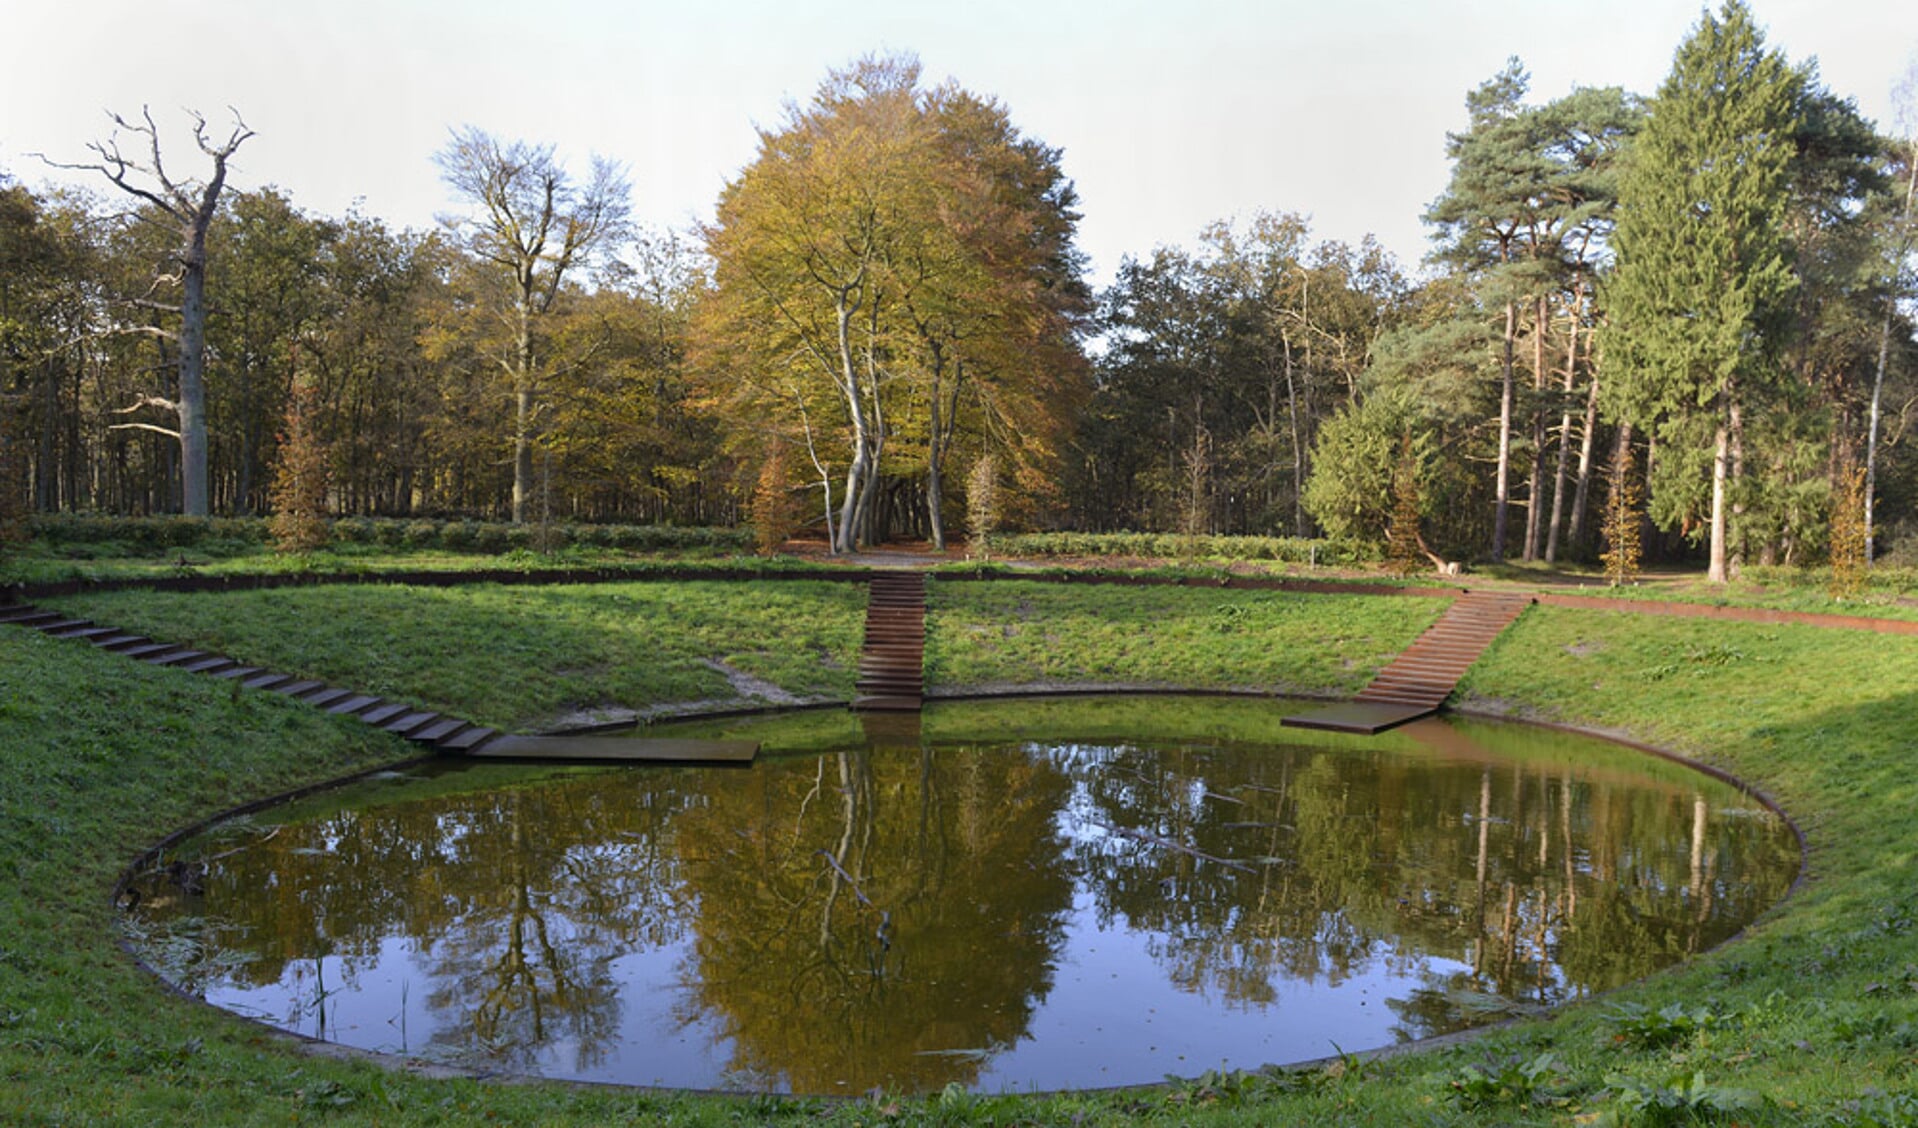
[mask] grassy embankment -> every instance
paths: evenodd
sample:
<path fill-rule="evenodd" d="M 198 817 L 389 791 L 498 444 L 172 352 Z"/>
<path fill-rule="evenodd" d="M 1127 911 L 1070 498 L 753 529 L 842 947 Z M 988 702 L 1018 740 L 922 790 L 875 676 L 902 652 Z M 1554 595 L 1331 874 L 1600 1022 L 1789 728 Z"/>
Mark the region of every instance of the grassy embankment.
<path fill-rule="evenodd" d="M 107 892 L 124 863 L 159 833 L 260 795 L 404 756 L 402 745 L 290 702 L 7 629 L 0 640 L 0 875 L 0 1123 L 473 1123 L 761 1122 L 1076 1123 L 1132 1118 L 1221 1124 L 1570 1122 L 1911 1123 L 1918 1120 L 1918 884 L 1914 882 L 1918 641 L 1812 628 L 1669 620 L 1618 613 L 1534 607 L 1468 677 L 1468 699 L 1619 729 L 1698 755 L 1763 785 L 1803 822 L 1813 846 L 1806 887 L 1744 940 L 1602 1001 L 1496 1031 L 1467 1047 L 1286 1075 L 1213 1078 L 1146 1093 L 822 1102 L 714 1099 L 428 1079 L 301 1054 L 261 1030 L 165 995 L 113 947 Z M 954 584 L 937 588 L 930 662 L 937 682 L 1140 681 L 1348 690 L 1437 604 L 1415 599 L 1287 596 L 1219 591 Z M 150 614 L 142 629 L 188 641 L 190 614 L 223 618 L 230 649 L 283 644 L 284 668 L 362 685 L 361 668 L 321 669 L 351 648 L 311 641 L 321 623 L 347 639 L 394 619 L 392 685 L 426 700 L 422 654 L 446 667 L 487 666 L 486 646 L 555 658 L 566 630 L 604 631 L 605 599 L 622 586 L 470 593 L 467 611 L 414 615 L 406 605 L 450 594 L 374 589 L 286 592 L 220 612 L 141 597 L 94 609 L 119 624 Z M 743 666 L 742 647 L 678 615 L 650 622 L 642 654 L 717 657 Z M 610 668 L 582 687 L 501 703 L 498 718 L 533 719 L 569 699 L 637 692 L 708 694 L 715 686 L 619 682 Z M 786 643 L 799 619 L 856 620 L 838 584 L 784 609 L 763 647 Z M 712 592 L 710 616 L 740 621 L 792 583 Z M 470 672 L 444 684 L 466 699 L 432 703 L 479 714 L 506 689 Z M 1400 620 L 1353 628 L 1369 608 L 1395 608 Z M 435 636 L 451 620 L 470 633 Z"/>

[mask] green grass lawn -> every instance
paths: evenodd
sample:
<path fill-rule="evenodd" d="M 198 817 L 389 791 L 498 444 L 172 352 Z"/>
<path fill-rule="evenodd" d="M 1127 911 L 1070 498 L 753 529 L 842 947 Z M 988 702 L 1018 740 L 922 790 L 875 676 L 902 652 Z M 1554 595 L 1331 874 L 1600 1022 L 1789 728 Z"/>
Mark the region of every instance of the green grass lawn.
<path fill-rule="evenodd" d="M 861 584 L 787 580 L 761 585 L 705 582 L 644 582 L 550 587 L 482 584 L 461 587 L 343 586 L 206 594 L 122 592 L 44 601 L 43 606 L 282 672 L 309 677 L 511 730 L 535 727 L 575 711 L 729 699 L 738 696 L 712 661 L 774 684 L 793 695 L 847 697 L 851 692 L 866 600 Z"/>
<path fill-rule="evenodd" d="M 1533 607 L 1467 676 L 1467 703 L 1614 729 L 1673 747 L 1738 773 L 1777 797 L 1808 832 L 1812 852 L 1804 888 L 1737 942 L 1611 996 L 1497 1030 L 1457 1047 L 1284 1074 L 1213 1077 L 1130 1094 L 797 1101 L 709 1098 L 435 1078 L 301 1052 L 285 1039 L 167 993 L 116 948 L 109 893 L 123 866 L 160 835 L 247 800 L 409 756 L 404 744 L 288 701 L 0 627 L 0 1101 L 2 1124 L 926 1123 L 1427 1124 L 1535 1123 L 1918 1124 L 1918 638 Z M 460 694 L 439 707 L 483 712 L 505 665 L 488 648 L 521 657 L 592 651 L 612 661 L 626 654 L 720 659 L 799 689 L 807 682 L 773 655 L 855 644 L 862 591 L 856 585 L 758 585 L 590 585 L 570 588 L 326 589 L 161 600 L 148 594 L 87 601 L 87 611 L 117 624 L 207 630 L 240 657 L 243 645 L 277 646 L 286 666 L 359 686 L 387 675 L 398 692 Z M 1118 680 L 1351 688 L 1440 602 L 1170 589 L 935 583 L 932 660 L 946 688 L 965 681 Z M 498 718 L 531 718 L 587 692 L 577 686 L 510 695 Z M 459 672 L 429 684 L 417 665 L 352 665 L 385 643 Z M 631 682 L 632 692 L 707 693 L 712 683 Z M 698 604 L 729 625 L 709 628 L 682 611 Z M 607 671 L 585 687 L 625 685 Z"/>
<path fill-rule="evenodd" d="M 1052 684 L 1113 684 L 1309 693 L 1354 693 L 1445 610 L 1447 600 L 1415 597 L 1326 596 L 1184 587 L 1124 587 L 1005 581 L 932 583 L 929 590 L 926 665 L 927 684 L 934 688 Z"/>

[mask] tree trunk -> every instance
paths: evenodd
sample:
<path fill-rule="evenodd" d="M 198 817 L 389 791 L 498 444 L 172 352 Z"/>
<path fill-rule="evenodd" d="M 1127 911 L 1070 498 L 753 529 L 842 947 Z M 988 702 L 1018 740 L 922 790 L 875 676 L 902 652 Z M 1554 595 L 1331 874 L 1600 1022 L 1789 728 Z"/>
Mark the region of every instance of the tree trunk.
<path fill-rule="evenodd" d="M 870 470 L 868 459 L 869 435 L 850 340 L 850 321 L 856 309 L 842 293 L 836 302 L 836 326 L 839 354 L 841 387 L 846 397 L 850 423 L 853 430 L 853 454 L 847 470 L 839 529 L 831 550 L 836 554 L 849 554 L 856 551 L 861 531 L 859 517 L 862 495 Z"/>
<path fill-rule="evenodd" d="M 942 493 L 941 462 L 943 451 L 940 414 L 941 400 L 936 370 L 939 364 L 935 358 L 935 376 L 929 397 L 928 461 L 926 510 L 929 526 L 929 538 L 934 551 L 943 552 L 945 548 L 942 514 Z"/>
<path fill-rule="evenodd" d="M 1535 327 L 1533 351 L 1534 401 L 1531 410 L 1533 447 L 1528 492 L 1528 506 L 1523 559 L 1528 562 L 1537 560 L 1540 555 L 1544 513 L 1542 499 L 1546 436 L 1542 399 L 1542 393 L 1547 381 L 1546 366 L 1546 336 L 1548 321 L 1548 300 L 1542 295 L 1535 300 Z"/>
<path fill-rule="evenodd" d="M 1727 582 L 1726 503 L 1729 451 L 1729 427 L 1722 418 L 1716 427 L 1712 472 L 1712 485 L 1710 527 L 1710 560 L 1708 568 L 1708 582 L 1722 584 Z"/>
<path fill-rule="evenodd" d="M 1581 276 L 1575 284 L 1573 301 L 1570 308 L 1569 329 L 1563 390 L 1566 394 L 1566 404 L 1561 414 L 1558 453 L 1554 476 L 1553 499 L 1544 555 L 1546 563 L 1555 563 L 1562 529 L 1562 519 L 1569 454 L 1572 414 L 1569 397 L 1574 388 L 1577 370 L 1580 309 L 1582 305 L 1583 281 Z"/>
<path fill-rule="evenodd" d="M 1595 373 L 1590 383 L 1584 419 L 1574 503 L 1568 533 L 1568 539 L 1576 539 L 1582 532 L 1587 511 L 1595 435 L 1597 430 L 1599 389 L 1597 377 Z"/>
<path fill-rule="evenodd" d="M 1306 454 L 1302 440 L 1292 354 L 1289 338 L 1282 335 L 1282 345 L 1284 352 L 1284 376 L 1286 386 L 1293 468 L 1293 500 L 1295 536 L 1302 538 L 1309 536 L 1309 528 L 1302 495 L 1306 471 Z"/>
<path fill-rule="evenodd" d="M 204 372 L 206 307 L 205 302 L 206 261 L 205 232 L 203 225 L 192 232 L 183 260 L 179 374 L 179 411 L 183 514 L 202 518 L 209 515 L 208 464 Z"/>
<path fill-rule="evenodd" d="M 1894 266 L 1893 281 L 1881 327 L 1880 346 L 1875 369 L 1872 395 L 1870 400 L 1864 488 L 1864 548 L 1866 565 L 1871 566 L 1875 556 L 1875 495 L 1877 452 L 1882 413 L 1882 394 L 1888 363 L 1893 324 L 1899 296 L 1897 283 L 1903 272 L 1903 264 L 1912 242 L 1908 236 L 1900 244 Z M 1908 220 L 1918 189 L 1918 145 L 1907 156 L 1909 171 L 1907 186 L 1900 217 Z"/>
<path fill-rule="evenodd" d="M 1495 516 L 1491 558 L 1495 563 L 1504 559 L 1508 518 L 1511 427 L 1514 395 L 1514 350 L 1516 323 L 1516 303 L 1508 301 L 1505 307 L 1505 325 L 1503 341 L 1500 419 L 1497 455 Z"/>

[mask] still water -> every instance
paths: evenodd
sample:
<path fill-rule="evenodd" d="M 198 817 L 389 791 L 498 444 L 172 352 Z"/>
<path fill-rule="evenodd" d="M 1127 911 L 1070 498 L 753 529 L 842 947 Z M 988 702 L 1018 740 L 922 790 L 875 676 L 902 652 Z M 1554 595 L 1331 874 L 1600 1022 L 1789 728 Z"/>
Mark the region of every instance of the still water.
<path fill-rule="evenodd" d="M 953 704 L 930 709 L 920 728 L 870 732 L 839 711 L 673 732 L 764 740 L 751 769 L 470 765 L 389 777 L 214 828 L 143 875 L 128 927 L 148 962 L 207 1002 L 308 1036 L 467 1066 L 618 1083 L 805 1093 L 937 1090 L 951 1083 L 985 1091 L 1107 1086 L 1312 1058 L 1444 1033 L 1605 990 L 1721 942 L 1785 894 L 1799 862 L 1790 828 L 1755 800 L 1706 776 L 1601 741 L 1492 722 L 1433 721 L 1369 739 L 1279 729 L 1293 702 L 1143 698 Z"/>

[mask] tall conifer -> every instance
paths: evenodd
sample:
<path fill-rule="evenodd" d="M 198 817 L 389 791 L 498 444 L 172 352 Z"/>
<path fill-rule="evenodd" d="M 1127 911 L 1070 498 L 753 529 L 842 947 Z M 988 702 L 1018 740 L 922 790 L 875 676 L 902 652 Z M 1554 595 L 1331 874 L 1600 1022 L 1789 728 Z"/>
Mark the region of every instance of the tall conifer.
<path fill-rule="evenodd" d="M 1732 443 L 1744 410 L 1766 399 L 1784 299 L 1794 285 L 1784 235 L 1799 79 L 1780 54 L 1767 48 L 1747 6 L 1728 0 L 1717 16 L 1707 13 L 1679 51 L 1628 156 L 1619 190 L 1616 271 L 1607 290 L 1611 322 L 1606 353 L 1613 377 L 1605 386 L 1613 414 L 1655 428 L 1661 442 L 1710 444 L 1710 580 L 1727 580 L 1728 473 Z"/>

